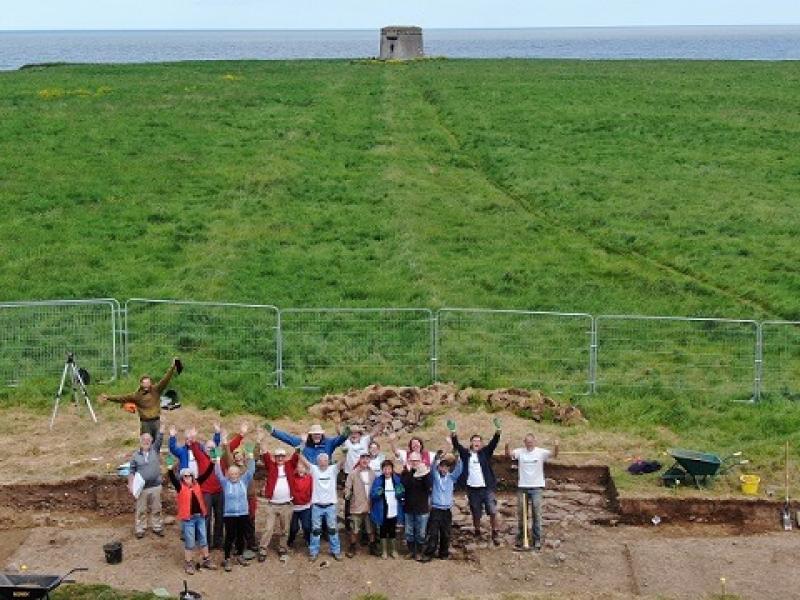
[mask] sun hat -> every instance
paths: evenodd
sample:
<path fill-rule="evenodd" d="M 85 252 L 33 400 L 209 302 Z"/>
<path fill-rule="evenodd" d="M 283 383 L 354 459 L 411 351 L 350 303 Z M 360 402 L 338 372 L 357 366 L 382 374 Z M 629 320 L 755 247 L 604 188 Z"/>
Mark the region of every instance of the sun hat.
<path fill-rule="evenodd" d="M 192 470 L 189 468 L 181 468 L 179 472 L 180 477 L 182 478 L 187 475 L 193 475 Z"/>
<path fill-rule="evenodd" d="M 317 424 L 313 424 L 315 425 L 312 425 L 308 432 L 308 434 L 317 434 L 324 435 L 324 431 L 321 426 L 321 425 Z"/>
<path fill-rule="evenodd" d="M 277 448 L 274 452 L 273 454 L 276 456 L 286 456 L 287 454 L 286 450 L 283 448 Z"/>

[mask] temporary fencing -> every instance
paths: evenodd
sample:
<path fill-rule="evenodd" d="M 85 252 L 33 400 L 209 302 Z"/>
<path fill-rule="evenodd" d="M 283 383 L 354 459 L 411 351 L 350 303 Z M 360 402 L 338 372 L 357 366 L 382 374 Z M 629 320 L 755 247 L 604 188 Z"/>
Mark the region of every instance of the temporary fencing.
<path fill-rule="evenodd" d="M 619 315 L 463 308 L 443 308 L 435 312 L 425 308 L 279 308 L 272 305 L 133 298 L 122 307 L 116 299 L 62 300 L 0 303 L 0 380 L 10 385 L 60 374 L 68 352 L 100 382 L 133 372 L 159 377 L 173 356 L 180 356 L 189 367 L 185 381 L 204 379 L 223 392 L 246 392 L 252 397 L 265 387 L 340 389 L 369 384 L 424 385 L 433 381 L 451 381 L 466 387 L 536 387 L 553 394 L 574 395 L 619 391 L 637 394 L 685 393 L 748 400 L 762 396 L 800 398 L 800 322 L 661 316 Z"/>

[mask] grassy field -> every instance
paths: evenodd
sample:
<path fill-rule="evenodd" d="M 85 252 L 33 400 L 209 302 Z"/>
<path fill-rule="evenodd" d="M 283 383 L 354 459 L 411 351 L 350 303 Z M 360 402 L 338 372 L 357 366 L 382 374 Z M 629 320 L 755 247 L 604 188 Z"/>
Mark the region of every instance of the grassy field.
<path fill-rule="evenodd" d="M 795 203 L 800 156 L 800 117 L 795 104 L 800 68 L 796 63 L 484 61 L 433 61 L 407 65 L 309 61 L 118 66 L 68 66 L 0 74 L 0 213 L 2 300 L 72 297 L 148 297 L 271 303 L 280 306 L 465 306 L 622 313 L 800 318 L 795 298 L 800 276 L 788 266 L 798 262 Z"/>
<path fill-rule="evenodd" d="M 156 600 L 160 597 L 150 593 L 138 592 L 123 592 L 106 585 L 97 585 L 76 584 L 72 585 L 66 585 L 57 589 L 52 595 L 53 600 Z"/>
<path fill-rule="evenodd" d="M 263 303 L 286 307 L 470 307 L 800 320 L 796 199 L 800 177 L 799 63 L 632 61 L 439 61 L 398 64 L 335 61 L 192 63 L 155 65 L 63 66 L 0 74 L 0 300 L 100 297 L 144 297 Z M 595 426 L 646 434 L 666 428 L 683 442 L 737 451 L 743 445 L 778 469 L 780 441 L 790 434 L 799 443 L 800 419 L 793 404 L 781 399 L 759 407 L 731 405 L 730 398 L 746 399 L 748 341 L 734 349 L 745 365 L 718 372 L 738 385 L 712 399 L 655 386 L 580 400 Z M 316 396 L 298 391 L 274 391 L 245 381 L 204 379 L 197 368 L 187 396 L 203 405 L 265 414 L 298 413 Z M 49 404 L 50 382 L 0 392 L 2 401 Z M 490 374 L 511 361 L 500 350 L 496 360 L 464 381 L 500 385 Z M 323 388 L 365 383 L 346 371 L 326 372 L 322 355 Z M 684 337 L 675 337 L 676 349 L 664 358 L 664 371 L 693 359 L 679 350 Z M 493 338 L 478 345 L 465 339 L 452 363 L 490 343 L 502 350 L 505 340 Z M 141 358 L 134 369 L 161 371 L 165 358 L 160 350 Z M 712 354 L 731 342 L 712 339 L 697 352 Z M 583 376 L 573 370 L 563 376 L 573 384 Z M 719 367 L 713 360 L 691 376 Z"/>

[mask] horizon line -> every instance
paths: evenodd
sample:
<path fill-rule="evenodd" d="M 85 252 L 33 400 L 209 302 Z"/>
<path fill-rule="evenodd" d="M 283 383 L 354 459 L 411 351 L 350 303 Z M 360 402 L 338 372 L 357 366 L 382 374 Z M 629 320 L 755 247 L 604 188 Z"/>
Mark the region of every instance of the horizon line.
<path fill-rule="evenodd" d="M 100 32 L 291 32 L 378 31 L 383 27 L 399 25 L 384 25 L 377 27 L 325 28 L 297 28 L 293 27 L 279 28 L 254 28 L 250 27 L 232 28 L 208 28 L 204 27 L 192 28 L 97 28 L 75 29 L 42 28 L 36 29 L 22 28 L 0 29 L 0 33 L 77 33 Z M 800 22 L 796 23 L 731 23 L 701 24 L 617 25 L 558 25 L 536 26 L 480 27 L 457 27 L 435 26 L 422 27 L 421 29 L 455 31 L 466 30 L 505 31 L 516 31 L 542 29 L 634 29 L 686 28 L 747 27 L 800 27 Z"/>

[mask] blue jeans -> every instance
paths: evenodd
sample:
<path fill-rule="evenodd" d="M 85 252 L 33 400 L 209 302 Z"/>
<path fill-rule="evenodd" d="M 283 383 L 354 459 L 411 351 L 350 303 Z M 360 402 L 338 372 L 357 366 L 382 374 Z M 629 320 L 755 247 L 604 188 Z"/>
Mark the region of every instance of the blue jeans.
<path fill-rule="evenodd" d="M 315 558 L 320 552 L 320 541 L 322 530 L 322 524 L 324 518 L 328 532 L 329 543 L 331 554 L 335 555 L 339 555 L 341 551 L 337 525 L 337 508 L 336 504 L 326 505 L 313 504 L 311 508 L 311 538 L 309 547 L 310 555 Z"/>
<path fill-rule="evenodd" d="M 205 517 L 200 514 L 196 514 L 191 516 L 188 520 L 181 521 L 182 532 L 184 537 L 184 545 L 186 550 L 191 550 L 197 547 L 203 548 L 208 546 L 206 532 L 206 522 Z"/>
<path fill-rule="evenodd" d="M 405 537 L 408 544 L 416 543 L 422 546 L 425 541 L 427 525 L 429 513 L 405 513 Z"/>
<path fill-rule="evenodd" d="M 292 516 L 287 543 L 292 545 L 302 526 L 303 536 L 307 545 L 310 543 L 311 523 L 311 508 L 307 508 L 300 511 L 294 511 Z"/>
<path fill-rule="evenodd" d="M 542 535 L 542 520 L 541 516 L 543 488 L 519 488 L 517 495 L 518 508 L 517 509 L 518 524 L 517 537 L 517 544 L 521 546 L 523 543 L 523 530 L 529 526 L 527 522 L 523 523 L 522 505 L 529 497 L 532 507 L 532 514 L 528 518 L 532 517 L 533 525 L 532 531 L 534 545 L 541 545 Z"/>

